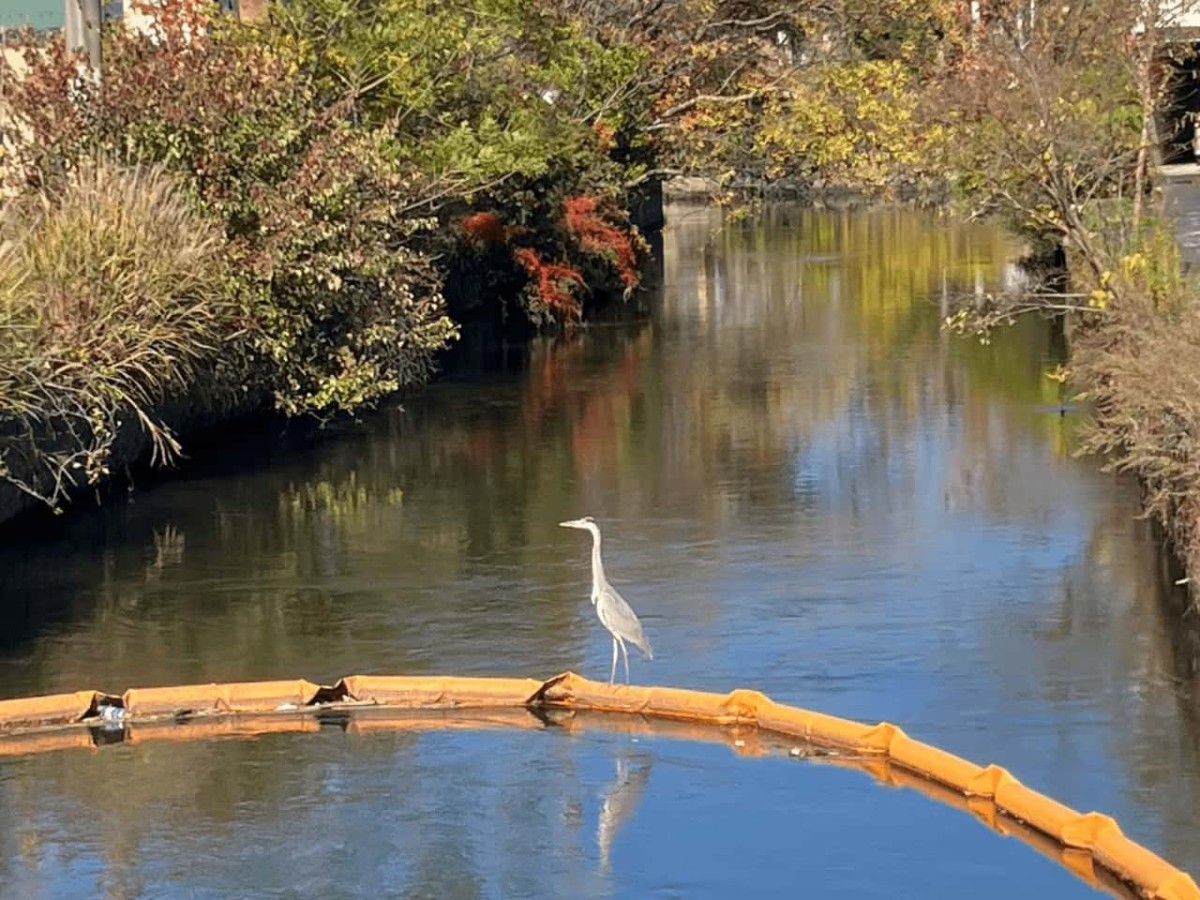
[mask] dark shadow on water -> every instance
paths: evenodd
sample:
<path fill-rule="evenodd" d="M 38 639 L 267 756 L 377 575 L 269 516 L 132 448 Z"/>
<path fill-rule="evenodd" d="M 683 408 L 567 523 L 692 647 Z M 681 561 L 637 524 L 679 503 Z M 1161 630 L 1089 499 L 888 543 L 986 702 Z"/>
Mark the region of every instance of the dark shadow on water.
<path fill-rule="evenodd" d="M 184 457 L 171 467 L 150 467 L 145 460 L 112 478 L 102 489 L 75 497 L 60 516 L 41 504 L 0 525 L 0 547 L 21 547 L 20 568 L 53 573 L 64 546 L 70 546 L 77 566 L 92 567 L 93 575 L 76 572 L 78 582 L 99 581 L 112 576 L 131 547 L 153 546 L 157 557 L 159 544 L 170 540 L 171 524 L 162 529 L 138 513 L 138 507 L 155 505 L 160 489 L 185 483 L 200 486 L 254 478 L 255 474 L 283 468 L 294 471 L 317 468 L 331 446 L 353 444 L 398 415 L 403 419 L 406 405 L 422 402 L 425 387 L 390 396 L 365 414 L 319 421 L 311 417 L 288 418 L 272 412 L 196 432 L 187 437 Z M 625 303 L 610 304 L 572 334 L 511 341 L 485 325 L 465 328 L 461 340 L 439 358 L 439 383 L 465 385 L 517 380 L 527 373 L 534 348 L 575 344 L 586 334 L 597 334 L 590 342 L 598 347 L 608 343 L 605 332 L 615 337 L 646 326 L 655 298 L 653 285 L 661 283 L 661 261 L 648 269 L 648 286 Z M 51 631 L 90 611 L 74 592 L 11 589 L 0 595 L 0 649 L 14 649 L 40 634 Z"/>

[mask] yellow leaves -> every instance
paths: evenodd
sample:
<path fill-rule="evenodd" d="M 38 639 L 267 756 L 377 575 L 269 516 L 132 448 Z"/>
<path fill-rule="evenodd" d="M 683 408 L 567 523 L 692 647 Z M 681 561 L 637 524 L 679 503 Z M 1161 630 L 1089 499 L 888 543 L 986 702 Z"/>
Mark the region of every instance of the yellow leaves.
<path fill-rule="evenodd" d="M 1099 288 L 1091 292 L 1088 296 L 1088 306 L 1095 309 L 1102 310 L 1106 310 L 1113 295 L 1108 289 Z"/>
<path fill-rule="evenodd" d="M 1126 275 L 1132 275 L 1146 268 L 1148 261 L 1146 255 L 1140 252 L 1136 252 L 1122 257 L 1119 263 L 1122 273 Z"/>
<path fill-rule="evenodd" d="M 942 329 L 948 332 L 962 336 L 967 334 L 978 324 L 973 312 L 968 307 L 964 307 L 943 319 Z"/>
<path fill-rule="evenodd" d="M 1047 371 L 1044 374 L 1046 378 L 1057 383 L 1062 384 L 1070 380 L 1073 374 L 1072 370 L 1059 363 L 1054 368 Z"/>
<path fill-rule="evenodd" d="M 896 171 L 918 169 L 948 132 L 943 129 L 922 129 L 916 118 L 917 98 L 908 70 L 898 61 L 876 61 L 833 63 L 814 67 L 796 76 L 787 91 L 773 95 L 765 105 L 755 145 L 768 156 L 771 170 L 815 170 L 830 179 L 883 186 Z"/>

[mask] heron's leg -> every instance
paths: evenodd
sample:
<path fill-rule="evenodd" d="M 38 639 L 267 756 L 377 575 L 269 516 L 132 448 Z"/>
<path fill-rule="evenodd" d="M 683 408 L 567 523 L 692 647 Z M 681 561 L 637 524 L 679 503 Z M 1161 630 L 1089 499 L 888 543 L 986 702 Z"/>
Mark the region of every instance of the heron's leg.
<path fill-rule="evenodd" d="M 630 681 L 629 672 L 628 653 L 627 648 L 623 640 L 621 640 L 620 644 L 623 656 L 626 678 L 626 682 L 628 685 Z"/>
<path fill-rule="evenodd" d="M 612 646 L 613 652 L 612 661 L 612 665 L 610 673 L 610 685 L 614 683 L 617 663 L 618 647 L 618 641 L 616 637 L 614 637 Z"/>

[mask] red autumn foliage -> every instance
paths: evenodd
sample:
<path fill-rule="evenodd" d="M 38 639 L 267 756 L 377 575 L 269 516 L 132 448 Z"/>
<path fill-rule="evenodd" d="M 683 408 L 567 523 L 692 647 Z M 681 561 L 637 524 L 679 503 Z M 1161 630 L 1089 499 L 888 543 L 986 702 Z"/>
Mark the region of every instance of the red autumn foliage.
<path fill-rule="evenodd" d="M 508 237 L 508 230 L 495 212 L 482 211 L 466 216 L 461 223 L 461 229 L 468 241 L 476 245 L 485 246 L 505 243 Z"/>
<path fill-rule="evenodd" d="M 600 150 L 604 153 L 610 152 L 616 145 L 615 130 L 601 121 L 597 120 L 592 127 L 597 139 Z"/>
<path fill-rule="evenodd" d="M 581 196 L 567 199 L 563 206 L 563 220 L 566 228 L 578 242 L 584 251 L 600 255 L 612 263 L 623 285 L 627 288 L 635 288 L 641 280 L 637 268 L 637 257 L 633 241 L 629 233 L 611 224 L 602 214 L 600 198 Z"/>
<path fill-rule="evenodd" d="M 534 284 L 537 298 L 548 308 L 563 318 L 571 320 L 578 319 L 581 311 L 579 302 L 573 296 L 572 285 L 583 286 L 584 282 L 580 273 L 567 263 L 545 262 L 537 251 L 531 248 L 518 248 L 513 253 L 513 258 L 525 271 Z"/>

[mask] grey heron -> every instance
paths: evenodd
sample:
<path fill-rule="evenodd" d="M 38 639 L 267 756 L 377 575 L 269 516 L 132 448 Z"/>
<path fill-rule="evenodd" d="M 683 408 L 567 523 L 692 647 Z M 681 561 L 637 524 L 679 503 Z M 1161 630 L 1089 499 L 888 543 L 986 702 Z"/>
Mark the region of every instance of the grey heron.
<path fill-rule="evenodd" d="M 637 616 L 628 604 L 606 579 L 601 558 L 601 533 L 592 517 L 586 516 L 579 519 L 560 522 L 559 526 L 590 531 L 593 539 L 592 554 L 592 582 L 591 601 L 602 624 L 613 637 L 613 652 L 610 685 L 615 681 L 618 645 L 623 655 L 627 683 L 629 683 L 629 671 L 628 654 L 625 641 L 632 643 L 641 650 L 647 659 L 653 660 L 651 645 Z"/>

